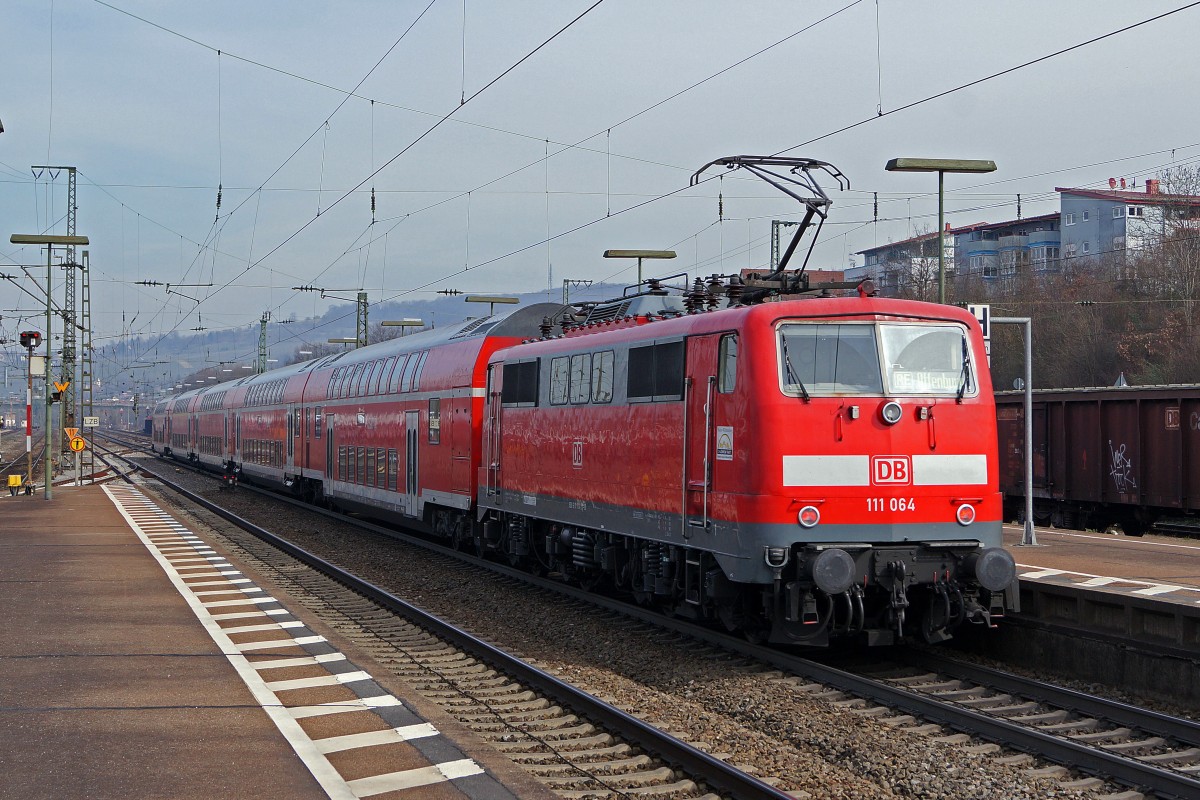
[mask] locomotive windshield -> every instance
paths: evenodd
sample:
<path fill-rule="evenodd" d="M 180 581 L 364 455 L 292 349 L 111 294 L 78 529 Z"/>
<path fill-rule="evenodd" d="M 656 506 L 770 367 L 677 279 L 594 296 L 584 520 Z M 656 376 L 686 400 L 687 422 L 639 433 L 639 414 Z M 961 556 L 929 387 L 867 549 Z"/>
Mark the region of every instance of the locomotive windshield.
<path fill-rule="evenodd" d="M 964 328 L 958 326 L 879 323 L 805 323 L 786 323 L 779 328 L 779 350 L 782 388 L 787 393 L 807 397 L 811 394 L 840 395 L 882 395 L 886 392 L 893 395 L 953 395 L 973 394 L 975 389 L 974 374 Z"/>
<path fill-rule="evenodd" d="M 893 394 L 940 395 L 961 395 L 974 393 L 974 378 L 965 331 L 958 326 L 904 325 L 880 324 L 880 337 L 889 390 Z"/>

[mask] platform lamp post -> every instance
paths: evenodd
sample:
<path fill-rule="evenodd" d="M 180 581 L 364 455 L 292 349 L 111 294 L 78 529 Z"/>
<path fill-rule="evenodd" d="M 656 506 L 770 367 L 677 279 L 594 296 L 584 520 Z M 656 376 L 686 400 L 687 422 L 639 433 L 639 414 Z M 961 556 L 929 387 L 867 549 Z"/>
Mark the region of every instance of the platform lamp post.
<path fill-rule="evenodd" d="M 893 158 L 886 163 L 885 170 L 891 172 L 938 172 L 938 303 L 945 303 L 945 278 L 944 245 L 945 230 L 944 217 L 944 174 L 948 172 L 953 173 L 990 173 L 997 169 L 995 162 L 990 160 L 910 158 Z"/>
<path fill-rule="evenodd" d="M 518 297 L 502 296 L 491 296 L 469 295 L 465 297 L 465 302 L 489 303 L 489 316 L 494 315 L 494 304 L 517 304 L 521 301 Z"/>
<path fill-rule="evenodd" d="M 44 234 L 12 234 L 9 241 L 13 244 L 22 245 L 45 245 L 47 252 L 46 305 L 46 329 L 45 333 L 46 359 L 46 376 L 44 380 L 44 396 L 45 400 L 44 419 L 44 443 L 43 452 L 45 484 L 44 489 L 44 499 L 52 500 L 52 468 L 50 448 L 51 436 L 51 385 L 49 369 L 51 358 L 52 324 L 52 272 L 53 268 L 52 249 L 54 245 L 69 246 L 82 246 L 90 244 L 87 236 L 52 235 Z M 66 320 L 66 324 L 74 324 L 74 320 Z"/>
<path fill-rule="evenodd" d="M 403 336 L 406 328 L 424 328 L 424 323 L 422 319 L 412 318 L 404 318 L 397 320 L 385 320 L 380 323 L 382 327 L 401 327 L 401 336 Z"/>
<path fill-rule="evenodd" d="M 32 486 L 33 463 L 32 458 L 32 394 L 33 372 L 33 352 L 40 343 L 41 333 L 36 331 L 21 331 L 20 336 L 21 345 L 27 349 L 27 382 L 26 405 L 26 453 L 27 457 L 26 480 L 26 486 Z M 43 372 L 43 376 L 47 373 Z"/>
<path fill-rule="evenodd" d="M 673 259 L 677 257 L 676 252 L 671 250 L 622 250 L 610 249 L 603 252 L 603 258 L 636 258 L 638 262 L 638 284 L 640 285 L 643 279 L 642 272 L 642 263 L 643 259 Z"/>

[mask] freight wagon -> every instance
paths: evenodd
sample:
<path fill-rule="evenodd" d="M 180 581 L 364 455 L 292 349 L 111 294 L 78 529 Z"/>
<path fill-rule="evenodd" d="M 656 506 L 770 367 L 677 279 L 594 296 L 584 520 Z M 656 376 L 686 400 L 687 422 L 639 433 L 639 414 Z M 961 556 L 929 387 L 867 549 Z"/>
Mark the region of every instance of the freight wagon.
<path fill-rule="evenodd" d="M 1200 507 L 1200 385 L 1169 385 L 1148 387 L 1107 387 L 1035 391 L 1032 416 L 1034 522 L 1058 527 L 1103 530 L 1117 525 L 1128 535 L 1141 535 L 1157 521 L 1192 516 Z M 1022 392 L 996 393 L 1001 486 L 1005 496 L 1006 519 L 1024 518 L 1024 412 Z"/>

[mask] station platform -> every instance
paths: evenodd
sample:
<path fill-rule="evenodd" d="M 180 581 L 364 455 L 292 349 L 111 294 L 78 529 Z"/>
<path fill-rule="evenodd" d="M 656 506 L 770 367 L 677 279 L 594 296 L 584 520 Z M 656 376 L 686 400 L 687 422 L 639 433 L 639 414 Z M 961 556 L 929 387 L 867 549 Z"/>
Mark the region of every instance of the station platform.
<path fill-rule="evenodd" d="M 112 484 L 54 487 L 52 501 L 38 495 L 0 498 L 0 607 L 3 611 L 0 659 L 0 796 L 22 798 L 231 797 L 246 798 L 474 798 L 486 800 L 556 796 L 403 685 L 350 643 L 308 618 L 300 604 L 256 586 L 253 578 L 132 486 Z"/>
<path fill-rule="evenodd" d="M 1016 559 L 1020 580 L 1098 589 L 1139 598 L 1152 598 L 1161 602 L 1200 605 L 1200 540 L 1157 535 L 1139 537 L 1039 527 L 1035 528 L 1036 546 L 1022 546 L 1023 525 L 1004 525 L 1004 544 Z"/>

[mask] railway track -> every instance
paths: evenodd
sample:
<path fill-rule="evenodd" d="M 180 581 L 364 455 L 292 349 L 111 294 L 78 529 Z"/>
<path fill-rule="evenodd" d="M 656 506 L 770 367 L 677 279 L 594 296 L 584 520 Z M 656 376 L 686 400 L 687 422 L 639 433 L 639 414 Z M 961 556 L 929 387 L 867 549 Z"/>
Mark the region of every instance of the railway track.
<path fill-rule="evenodd" d="M 995 752 L 998 759 L 1062 779 L 1066 787 L 1104 791 L 1103 781 L 1114 781 L 1129 790 L 1164 797 L 1200 797 L 1200 724 L 1096 697 L 1048 686 L 1041 682 L 978 667 L 941 655 L 910 652 L 904 659 L 881 665 L 877 661 L 839 666 L 749 644 L 710 630 L 572 589 L 552 580 L 537 579 L 496 564 L 467 557 L 468 561 L 518 580 L 571 596 L 578 602 L 605 607 L 613 612 L 677 632 L 691 642 L 705 642 L 714 649 L 702 657 L 717 658 L 732 652 L 760 666 L 760 680 L 817 697 L 857 715 L 879 719 L 889 726 L 904 728 L 977 752 Z M 1032 755 L 1062 766 L 1045 768 L 1032 765 Z M 356 523 L 378 532 L 378 526 Z M 1089 776 L 1080 778 L 1066 768 Z"/>
<path fill-rule="evenodd" d="M 557 678 L 525 660 L 448 623 L 196 495 L 166 477 L 129 462 L 188 499 L 256 537 L 257 542 L 243 545 L 258 563 L 268 565 L 285 584 L 291 583 L 324 607 L 351 623 L 344 632 L 367 630 L 360 641 L 373 656 L 411 682 L 424 695 L 439 702 L 458 719 L 567 798 L 627 797 L 635 789 L 638 797 L 717 799 L 721 795 L 754 800 L 785 800 L 790 797 L 749 774 Z M 297 574 L 294 564 L 297 560 L 313 569 Z"/>

